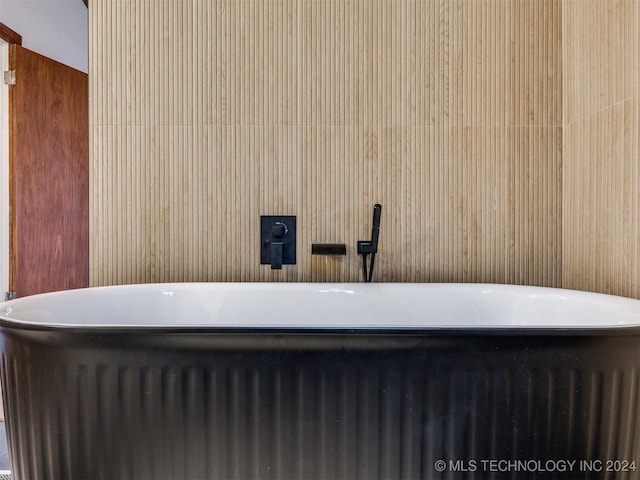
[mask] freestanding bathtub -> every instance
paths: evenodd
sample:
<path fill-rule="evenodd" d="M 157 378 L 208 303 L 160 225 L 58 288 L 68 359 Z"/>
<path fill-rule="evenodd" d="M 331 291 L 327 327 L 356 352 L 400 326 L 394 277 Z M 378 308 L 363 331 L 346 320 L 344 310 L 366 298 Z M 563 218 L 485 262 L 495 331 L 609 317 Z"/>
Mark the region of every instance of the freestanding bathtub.
<path fill-rule="evenodd" d="M 455 479 L 471 478 L 640 479 L 640 301 L 558 289 L 472 284 L 157 284 L 76 290 L 23 298 L 0 305 L 1 374 L 11 461 L 14 479 L 388 479 L 392 478 Z"/>

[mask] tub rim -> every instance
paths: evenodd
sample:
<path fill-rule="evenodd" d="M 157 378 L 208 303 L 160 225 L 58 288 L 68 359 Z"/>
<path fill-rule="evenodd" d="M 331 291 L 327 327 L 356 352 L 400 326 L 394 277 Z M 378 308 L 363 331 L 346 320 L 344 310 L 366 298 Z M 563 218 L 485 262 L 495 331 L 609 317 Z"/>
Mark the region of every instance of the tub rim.
<path fill-rule="evenodd" d="M 16 299 L 0 303 L 0 330 L 19 330 L 53 332 L 64 332 L 84 335 L 93 333 L 122 334 L 164 333 L 169 334 L 206 334 L 245 335 L 266 334 L 299 335 L 313 334 L 338 335 L 418 335 L 422 334 L 437 335 L 601 335 L 640 335 L 640 322 L 627 324 L 569 325 L 503 325 L 433 325 L 411 326 L 394 325 L 376 326 L 262 325 L 170 324 L 109 324 L 45 323 L 5 316 L 8 309 L 11 314 L 12 307 L 30 301 L 35 298 L 40 299 L 57 296 L 76 295 L 84 291 L 113 291 L 133 288 L 140 289 L 188 289 L 195 286 L 199 288 L 207 287 L 224 288 L 228 286 L 246 288 L 253 287 L 283 289 L 298 286 L 327 289 L 351 287 L 364 288 L 394 288 L 422 286 L 434 288 L 491 289 L 541 293 L 549 295 L 561 293 L 570 296 L 571 302 L 582 298 L 631 305 L 637 308 L 640 318 L 640 300 L 621 296 L 562 288 L 504 284 L 478 283 L 376 283 L 372 284 L 320 282 L 173 282 L 103 286 L 44 293 Z"/>

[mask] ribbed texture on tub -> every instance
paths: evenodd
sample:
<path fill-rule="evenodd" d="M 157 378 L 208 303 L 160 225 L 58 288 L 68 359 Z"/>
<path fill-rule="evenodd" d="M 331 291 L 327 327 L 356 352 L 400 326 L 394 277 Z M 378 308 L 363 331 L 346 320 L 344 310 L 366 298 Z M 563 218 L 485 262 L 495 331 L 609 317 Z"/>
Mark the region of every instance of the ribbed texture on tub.
<path fill-rule="evenodd" d="M 55 366 L 45 381 L 32 379 L 32 365 L 3 359 L 3 392 L 13 414 L 7 421 L 15 479 L 83 478 L 88 479 L 336 479 L 449 478 L 446 471 L 441 474 L 433 468 L 437 460 L 466 462 L 487 459 L 581 459 L 587 451 L 590 459 L 629 458 L 640 449 L 639 378 L 637 369 L 608 371 L 539 369 L 510 369 L 483 367 L 411 368 L 396 364 L 341 368 L 308 365 L 246 368 L 224 366 L 220 368 L 175 367 L 134 369 L 84 365 L 74 370 Z M 609 478 L 638 478 L 638 472 L 629 475 L 613 474 Z"/>

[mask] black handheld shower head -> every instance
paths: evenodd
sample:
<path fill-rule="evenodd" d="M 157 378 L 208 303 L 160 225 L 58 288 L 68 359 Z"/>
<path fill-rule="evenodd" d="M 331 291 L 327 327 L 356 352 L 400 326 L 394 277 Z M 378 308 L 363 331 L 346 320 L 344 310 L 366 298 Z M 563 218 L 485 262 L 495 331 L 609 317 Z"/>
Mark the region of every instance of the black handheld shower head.
<path fill-rule="evenodd" d="M 382 206 L 379 204 L 375 204 L 374 207 L 372 226 L 371 247 L 371 253 L 377 253 L 377 248 L 379 235 L 380 225 L 381 212 Z"/>
<path fill-rule="evenodd" d="M 357 252 L 359 255 L 363 255 L 363 267 L 365 282 L 371 282 L 377 249 L 379 236 L 381 212 L 382 208 L 381 204 L 375 204 L 374 209 L 372 225 L 372 233 L 370 241 L 361 240 L 357 242 Z M 371 260 L 368 273 L 367 270 L 367 256 L 371 253 Z"/>

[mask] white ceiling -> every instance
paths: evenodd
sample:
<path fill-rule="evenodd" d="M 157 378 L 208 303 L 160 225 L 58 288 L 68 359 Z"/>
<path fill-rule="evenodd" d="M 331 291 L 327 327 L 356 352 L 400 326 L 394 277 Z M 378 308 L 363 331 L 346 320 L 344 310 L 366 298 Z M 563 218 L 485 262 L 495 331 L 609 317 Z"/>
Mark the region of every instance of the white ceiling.
<path fill-rule="evenodd" d="M 4 24 L 22 36 L 22 43 L 24 47 L 88 73 L 88 9 L 81 0 L 0 0 L 0 22 Z"/>

